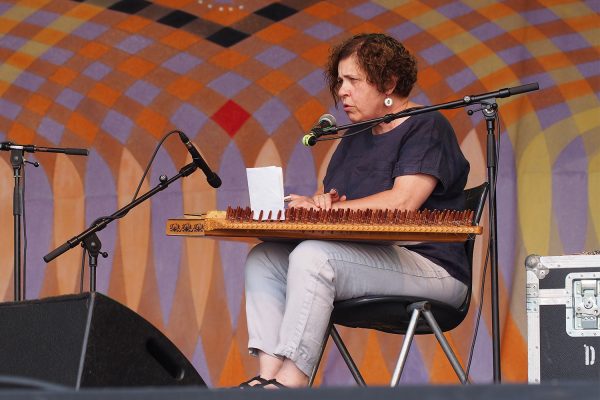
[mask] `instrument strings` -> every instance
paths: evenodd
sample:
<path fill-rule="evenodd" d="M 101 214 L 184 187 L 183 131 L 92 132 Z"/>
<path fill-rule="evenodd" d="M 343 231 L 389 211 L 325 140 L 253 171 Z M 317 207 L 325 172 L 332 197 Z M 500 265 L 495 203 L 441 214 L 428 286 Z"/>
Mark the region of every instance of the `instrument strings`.
<path fill-rule="evenodd" d="M 356 210 L 344 209 L 330 210 L 298 208 L 289 208 L 284 211 L 285 220 L 280 222 L 282 214 L 280 209 L 275 218 L 270 210 L 264 222 L 275 223 L 308 223 L 385 225 L 454 225 L 459 226 L 472 225 L 474 210 L 411 210 L 390 210 L 372 209 Z M 227 207 L 225 219 L 232 222 L 257 222 L 254 218 L 254 212 L 248 207 Z M 263 211 L 259 211 L 258 221 L 263 221 Z"/>

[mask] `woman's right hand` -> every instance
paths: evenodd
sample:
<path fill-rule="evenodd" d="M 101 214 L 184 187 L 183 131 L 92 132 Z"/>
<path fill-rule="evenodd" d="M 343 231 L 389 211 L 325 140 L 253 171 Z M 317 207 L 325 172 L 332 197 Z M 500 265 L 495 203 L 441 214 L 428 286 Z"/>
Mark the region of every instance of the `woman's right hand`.
<path fill-rule="evenodd" d="M 337 202 L 343 201 L 347 198 L 344 196 L 340 197 L 336 189 L 332 189 L 327 193 L 317 194 L 311 197 L 306 196 L 302 196 L 291 194 L 290 196 L 291 200 L 288 207 L 310 208 L 327 210 L 331 209 L 333 204 Z"/>

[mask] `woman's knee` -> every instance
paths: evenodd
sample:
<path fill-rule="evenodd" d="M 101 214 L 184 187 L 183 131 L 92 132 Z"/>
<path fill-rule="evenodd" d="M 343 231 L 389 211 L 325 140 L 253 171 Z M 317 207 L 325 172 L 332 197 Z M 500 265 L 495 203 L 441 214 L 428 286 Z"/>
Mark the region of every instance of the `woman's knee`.
<path fill-rule="evenodd" d="M 290 249 L 284 244 L 268 242 L 262 242 L 251 249 L 247 257 L 245 267 L 245 275 L 247 283 L 254 278 L 269 276 L 276 274 L 280 274 L 282 270 L 286 270 L 287 266 Z"/>
<path fill-rule="evenodd" d="M 329 245 L 322 241 L 308 240 L 302 242 L 294 248 L 289 257 L 290 263 L 288 273 L 289 276 L 299 276 L 299 280 L 303 276 L 310 276 L 319 275 L 326 279 L 333 279 L 333 269 L 330 261 L 331 257 L 328 249 Z"/>

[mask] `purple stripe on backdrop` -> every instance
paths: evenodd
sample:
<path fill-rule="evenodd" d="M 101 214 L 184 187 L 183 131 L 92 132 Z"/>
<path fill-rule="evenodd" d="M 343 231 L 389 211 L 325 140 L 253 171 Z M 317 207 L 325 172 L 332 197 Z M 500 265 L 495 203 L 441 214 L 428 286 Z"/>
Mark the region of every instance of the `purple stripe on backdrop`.
<path fill-rule="evenodd" d="M 483 318 L 481 318 L 479 326 L 478 333 L 475 344 L 473 358 L 469 376 L 472 381 L 476 383 L 491 383 L 493 380 L 493 367 L 492 344 L 492 339 Z M 468 341 L 470 346 L 472 342 L 472 336 L 464 339 Z M 468 354 L 464 354 L 464 359 L 467 360 Z M 475 308 L 470 312 L 475 312 Z"/>
<path fill-rule="evenodd" d="M 546 129 L 554 124 L 570 117 L 571 115 L 571 111 L 567 103 L 559 103 L 548 107 L 536 110 L 539 117 L 541 128 L 545 130 Z"/>
<path fill-rule="evenodd" d="M 266 102 L 254 113 L 254 117 L 261 125 L 270 136 L 291 114 L 286 106 L 276 97 L 273 97 Z"/>
<path fill-rule="evenodd" d="M 392 28 L 388 29 L 387 33 L 391 36 L 395 38 L 400 41 L 403 41 L 410 37 L 422 32 L 422 29 L 417 25 L 411 22 L 406 22 L 402 24 Z"/>
<path fill-rule="evenodd" d="M 443 43 L 439 43 L 421 51 L 420 54 L 428 63 L 428 64 L 433 65 L 441 61 L 446 59 L 454 54 L 451 50 L 449 50 Z"/>
<path fill-rule="evenodd" d="M 198 65 L 202 63 L 201 59 L 184 52 L 180 52 L 166 61 L 162 64 L 165 68 L 169 69 L 174 72 L 181 74 L 185 74 Z"/>
<path fill-rule="evenodd" d="M 102 79 L 113 69 L 102 62 L 93 62 L 83 71 L 83 75 L 87 76 L 97 81 Z"/>
<path fill-rule="evenodd" d="M 168 323 L 179 273 L 181 250 L 183 242 L 181 237 L 165 236 L 165 222 L 170 218 L 183 215 L 182 202 L 182 181 L 178 180 L 170 185 L 167 189 L 156 194 L 151 200 L 152 242 L 153 256 L 163 319 L 164 325 Z M 150 174 L 150 189 L 158 185 L 160 175 L 174 176 L 177 171 L 171 159 L 165 150 L 161 147 L 156 156 Z M 198 179 L 201 177 L 197 173 L 183 179 Z"/>
<path fill-rule="evenodd" d="M 4 4 L 0 3 L 0 15 L 4 13 L 8 10 L 12 8 L 13 6 L 13 4 Z"/>
<path fill-rule="evenodd" d="M 413 96 L 412 97 L 412 101 L 417 104 L 430 105 L 431 101 L 429 97 L 423 92 L 418 92 Z"/>
<path fill-rule="evenodd" d="M 86 22 L 72 32 L 73 34 L 82 38 L 89 40 L 93 40 L 109 29 L 108 27 L 98 24 L 91 22 Z"/>
<path fill-rule="evenodd" d="M 229 206 L 249 206 L 249 200 L 246 174 L 244 161 L 238 149 L 232 140 L 223 154 L 219 172 L 222 182 L 222 186 L 217 192 L 217 206 L 219 210 L 224 210 Z M 247 244 L 219 241 L 219 248 L 229 311 L 233 330 L 236 326 L 241 307 L 244 281 L 243 276 L 244 263 L 248 248 Z"/>
<path fill-rule="evenodd" d="M 134 124 L 133 123 L 130 118 L 118 112 L 113 110 L 109 110 L 103 120 L 101 125 L 102 129 L 108 133 L 124 145 L 127 141 L 129 137 Z"/>
<path fill-rule="evenodd" d="M 43 117 L 38 127 L 38 134 L 42 136 L 51 141 L 54 145 L 58 145 L 60 143 L 64 130 L 64 125 L 58 123 L 50 117 Z"/>
<path fill-rule="evenodd" d="M 530 59 L 533 57 L 529 51 L 524 45 L 518 45 L 498 52 L 497 53 L 498 56 L 509 65 L 511 65 L 523 60 Z"/>
<path fill-rule="evenodd" d="M 15 119 L 22 109 L 22 107 L 10 101 L 0 98 L 0 115 L 8 119 L 13 120 Z"/>
<path fill-rule="evenodd" d="M 472 8 L 460 3 L 456 2 L 451 3 L 437 8 L 438 12 L 450 19 L 454 19 L 455 18 L 472 12 Z"/>
<path fill-rule="evenodd" d="M 584 48 L 589 48 L 590 44 L 587 40 L 578 33 L 572 33 L 570 34 L 552 37 L 551 40 L 561 51 L 572 51 Z"/>
<path fill-rule="evenodd" d="M 191 362 L 194 367 L 209 388 L 213 386 L 212 381 L 210 375 L 210 371 L 207 365 L 204 349 L 203 350 L 202 337 L 199 335 L 197 343 Z"/>
<path fill-rule="evenodd" d="M 40 10 L 29 16 L 25 21 L 25 22 L 43 27 L 46 27 L 60 16 L 58 14 Z"/>
<path fill-rule="evenodd" d="M 519 14 L 532 25 L 539 25 L 548 22 L 553 21 L 558 19 L 558 16 L 547 8 L 543 8 L 535 10 L 523 12 Z"/>
<path fill-rule="evenodd" d="M 17 36 L 9 35 L 6 34 L 1 37 L 0 38 L 0 48 L 4 48 L 12 50 L 17 50 L 23 46 L 27 41 L 26 39 Z"/>
<path fill-rule="evenodd" d="M 231 317 L 232 329 L 236 330 L 239 316 L 242 311 L 242 302 L 244 291 L 244 279 L 245 261 L 250 248 L 248 244 L 229 241 L 219 241 L 219 249 L 224 281 L 226 290 L 229 313 Z"/>
<path fill-rule="evenodd" d="M 56 98 L 56 102 L 64 106 L 72 111 L 76 108 L 83 98 L 84 96 L 79 93 L 68 88 L 65 88 Z"/>
<path fill-rule="evenodd" d="M 40 86 L 44 83 L 46 79 L 39 76 L 35 74 L 24 71 L 15 79 L 14 83 L 15 85 L 29 90 L 30 91 L 34 92 L 38 90 Z"/>
<path fill-rule="evenodd" d="M 376 4 L 370 3 L 365 3 L 348 10 L 353 14 L 365 20 L 369 20 L 373 18 L 386 11 L 386 9 Z"/>
<path fill-rule="evenodd" d="M 516 176 L 516 164 L 512 144 L 507 134 L 503 133 L 500 138 L 497 185 L 496 196 L 497 209 L 498 257 L 498 265 L 501 276 L 507 288 L 507 292 L 510 293 L 512 286 L 515 264 L 520 265 L 520 260 L 515 260 L 515 246 L 517 231 L 517 199 Z"/>
<path fill-rule="evenodd" d="M 224 210 L 229 206 L 238 207 L 236 206 L 244 207 L 249 206 L 249 200 L 247 180 L 244 161 L 235 143 L 232 140 L 223 153 L 219 168 L 218 174 L 222 181 L 222 185 L 217 191 L 217 206 L 219 210 Z"/>
<path fill-rule="evenodd" d="M 504 33 L 505 31 L 493 22 L 487 22 L 483 24 L 472 29 L 470 33 L 475 38 L 483 42 L 498 36 Z"/>
<path fill-rule="evenodd" d="M 222 95 L 228 98 L 232 98 L 238 93 L 247 87 L 252 82 L 233 72 L 227 72 L 210 82 L 207 86 L 212 89 L 216 91 Z"/>
<path fill-rule="evenodd" d="M 135 54 L 142 50 L 151 44 L 152 40 L 146 37 L 139 35 L 132 35 L 127 37 L 122 41 L 116 45 L 116 47 L 130 54 Z"/>
<path fill-rule="evenodd" d="M 317 69 L 304 77 L 298 82 L 310 95 L 315 96 L 322 90 L 326 88 L 325 82 L 322 69 Z"/>
<path fill-rule="evenodd" d="M 561 151 L 552 167 L 552 187 L 553 197 L 552 201 L 553 209 L 557 222 L 559 235 L 561 239 L 564 254 L 573 254 L 582 252 L 585 248 L 588 213 L 588 161 L 582 137 L 578 136 Z"/>
<path fill-rule="evenodd" d="M 55 65 L 62 65 L 74 55 L 72 51 L 64 49 L 57 47 L 52 47 L 43 54 L 42 54 L 40 58 L 45 61 L 47 61 Z"/>
<path fill-rule="evenodd" d="M 600 60 L 595 60 L 590 62 L 577 65 L 577 67 L 585 79 L 586 78 L 590 78 L 594 76 L 600 75 Z"/>
<path fill-rule="evenodd" d="M 466 68 L 457 73 L 448 77 L 446 81 L 453 90 L 457 92 L 462 89 L 479 79 L 474 74 L 470 68 Z"/>
<path fill-rule="evenodd" d="M 342 386 L 348 386 L 355 385 L 355 381 L 339 352 L 336 346 L 331 343 L 327 358 L 327 362 L 324 367 L 322 381 L 322 385 L 331 387 Z M 323 368 L 322 364 L 319 368 Z"/>
<path fill-rule="evenodd" d="M 191 139 L 195 139 L 200 130 L 208 119 L 204 113 L 195 107 L 187 103 L 183 103 L 172 116 L 170 120 L 174 125 L 175 129 L 181 130 Z"/>
<path fill-rule="evenodd" d="M 53 238 L 54 217 L 53 213 L 54 209 L 53 195 L 47 175 L 48 171 L 42 163 L 40 168 L 33 168 L 25 166 L 26 179 L 24 180 L 25 192 L 25 210 L 28 245 L 27 252 L 26 285 L 25 295 L 27 299 L 39 298 L 41 289 L 44 281 L 47 265 L 43 260 L 43 256 L 53 249 L 52 236 Z"/>
<path fill-rule="evenodd" d="M 585 0 L 584 2 L 589 8 L 597 13 L 600 13 L 600 2 L 597 1 L 599 0 Z"/>
<path fill-rule="evenodd" d="M 97 218 L 113 214 L 117 209 L 117 200 L 115 180 L 107 164 L 101 156 L 93 148 L 88 158 L 85 179 L 85 191 L 86 195 L 85 204 L 85 221 L 86 227 L 90 226 Z M 108 258 L 99 257 L 98 261 L 97 276 L 97 291 L 103 293 L 107 293 L 109 288 L 110 276 L 112 271 L 116 246 L 117 228 L 118 221 L 114 221 L 101 231 L 96 234 L 102 243 L 102 250 L 109 254 Z M 89 280 L 83 283 L 87 288 Z M 89 271 L 85 271 L 87 277 L 88 275 Z M 79 232 L 73 232 L 74 236 Z"/>
<path fill-rule="evenodd" d="M 298 56 L 296 54 L 279 46 L 274 45 L 256 56 L 255 58 L 273 69 L 277 69 Z"/>
<path fill-rule="evenodd" d="M 417 339 L 412 345 L 408 355 L 403 373 L 400 382 L 406 384 L 421 384 L 429 382 L 429 373 L 423 361 L 422 355 L 418 343 Z M 396 340 L 400 340 L 404 337 L 398 336 Z"/>
<path fill-rule="evenodd" d="M 325 41 L 343 32 L 341 28 L 335 25 L 328 22 L 320 22 L 305 30 L 304 32 L 313 37 L 320 40 Z"/>
<path fill-rule="evenodd" d="M 314 159 L 311 150 L 300 143 L 300 138 L 298 138 L 298 142 L 288 162 L 284 180 L 284 191 L 286 195 L 291 193 L 303 195 L 310 195 L 314 194 L 318 187 L 317 178 Z"/>
<path fill-rule="evenodd" d="M 160 92 L 159 88 L 150 83 L 140 79 L 136 81 L 126 90 L 125 95 L 133 99 L 146 106 L 148 106 Z"/>

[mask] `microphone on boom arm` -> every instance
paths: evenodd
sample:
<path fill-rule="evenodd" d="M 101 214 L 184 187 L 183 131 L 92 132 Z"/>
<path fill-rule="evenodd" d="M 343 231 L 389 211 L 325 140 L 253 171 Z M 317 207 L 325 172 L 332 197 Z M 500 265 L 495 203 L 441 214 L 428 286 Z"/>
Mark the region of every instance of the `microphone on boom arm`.
<path fill-rule="evenodd" d="M 336 120 L 334 116 L 330 114 L 325 114 L 320 117 L 318 121 L 308 134 L 304 135 L 302 139 L 302 143 L 306 146 L 314 146 L 320 136 L 328 134 L 325 130 L 327 128 L 336 127 L 337 125 Z"/>
<path fill-rule="evenodd" d="M 222 182 L 218 175 L 212 171 L 195 147 L 191 142 L 185 133 L 178 131 L 181 140 L 188 150 L 188 151 L 192 157 L 194 163 L 197 167 L 203 171 L 210 186 L 214 188 L 220 187 Z"/>

